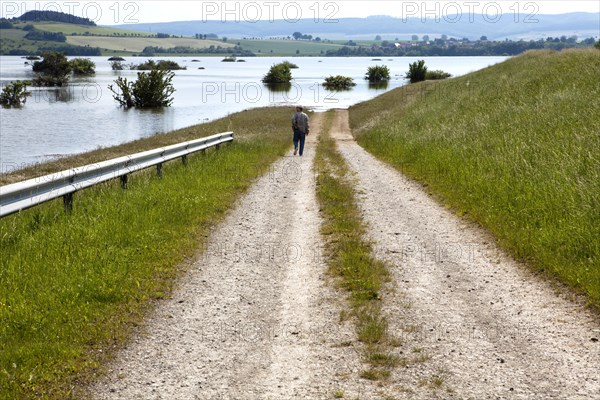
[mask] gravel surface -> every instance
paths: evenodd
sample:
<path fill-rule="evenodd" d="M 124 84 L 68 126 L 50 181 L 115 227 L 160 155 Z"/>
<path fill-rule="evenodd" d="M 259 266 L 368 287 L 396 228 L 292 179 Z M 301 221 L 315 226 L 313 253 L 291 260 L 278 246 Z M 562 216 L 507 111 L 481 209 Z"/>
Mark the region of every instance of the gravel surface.
<path fill-rule="evenodd" d="M 353 141 L 348 127 L 347 111 L 339 110 L 336 115 L 334 130 L 340 150 L 354 172 L 362 214 L 369 226 L 369 234 L 376 245 L 376 255 L 390 264 L 394 289 L 384 295 L 384 307 L 389 319 L 391 332 L 404 343 L 397 351 L 408 365 L 395 370 L 386 390 L 397 398 L 518 399 L 600 399 L 600 324 L 597 317 L 576 302 L 566 299 L 559 288 L 544 281 L 513 260 L 496 247 L 493 239 L 479 228 L 457 217 L 430 198 L 420 185 L 408 180 L 392 168 L 377 160 Z"/>
<path fill-rule="evenodd" d="M 347 110 L 336 113 L 333 134 L 355 177 L 358 199 L 378 256 L 389 263 L 392 279 L 382 299 L 390 330 L 402 345 L 394 349 L 401 361 L 388 382 L 375 383 L 358 378 L 362 366 L 352 322 L 339 323 L 344 296 L 326 276 L 312 162 L 322 116 L 314 115 L 305 157 L 284 157 L 254 185 L 220 226 L 213 231 L 201 258 L 183 279 L 171 299 L 160 302 L 148 321 L 89 392 L 97 399 L 331 399 L 339 389 L 347 399 L 600 399 L 600 323 L 596 316 L 514 261 L 495 246 L 493 239 L 479 228 L 460 219 L 433 201 L 421 187 L 367 153 L 353 141 L 347 122 Z"/>
<path fill-rule="evenodd" d="M 304 157 L 284 157 L 256 183 L 212 234 L 202 256 L 181 282 L 171 299 L 161 302 L 140 332 L 117 357 L 104 376 L 89 390 L 95 399 L 331 399 L 337 390 L 342 390 L 346 398 L 378 398 L 378 386 L 357 377 L 364 366 L 360 363 L 352 322 L 339 323 L 344 297 L 327 278 L 322 252 L 319 210 L 315 195 L 315 176 L 312 165 L 322 115 L 314 115 Z"/>

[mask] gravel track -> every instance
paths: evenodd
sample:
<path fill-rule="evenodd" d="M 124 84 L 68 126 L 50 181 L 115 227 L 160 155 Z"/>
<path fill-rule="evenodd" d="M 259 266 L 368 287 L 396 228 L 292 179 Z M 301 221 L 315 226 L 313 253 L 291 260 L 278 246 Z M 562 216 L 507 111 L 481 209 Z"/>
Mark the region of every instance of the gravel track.
<path fill-rule="evenodd" d="M 322 115 L 314 115 L 304 157 L 284 157 L 255 184 L 211 235 L 202 256 L 184 277 L 171 299 L 160 302 L 146 324 L 117 357 L 106 373 L 90 390 L 95 399 L 331 399 L 336 390 L 343 390 L 347 397 L 376 398 L 377 387 L 357 377 L 362 367 L 355 345 L 355 332 L 351 322 L 339 323 L 339 315 L 345 295 L 336 291 L 333 284 L 327 282 L 326 266 L 322 256 L 319 209 L 315 195 L 315 178 L 312 165 Z"/>
<path fill-rule="evenodd" d="M 576 302 L 567 299 L 558 288 L 534 275 L 498 249 L 490 236 L 477 227 L 460 219 L 431 199 L 421 186 L 407 179 L 391 167 L 377 160 L 354 142 L 349 129 L 347 111 L 338 110 L 335 118 L 333 132 L 341 152 L 354 173 L 359 203 L 378 257 L 389 263 L 392 275 L 392 289 L 384 295 L 384 309 L 388 316 L 392 333 L 404 343 L 396 353 L 406 361 L 407 367 L 396 369 L 386 390 L 397 398 L 522 399 L 600 399 L 600 324 L 597 317 Z"/>
<path fill-rule="evenodd" d="M 108 372 L 89 391 L 95 399 L 331 399 L 336 390 L 343 390 L 344 398 L 377 399 L 385 398 L 428 399 L 600 399 L 600 323 L 595 315 L 557 292 L 558 288 L 540 279 L 498 249 L 489 235 L 440 206 L 426 194 L 420 186 L 370 155 L 353 141 L 348 124 L 347 110 L 336 112 L 332 134 L 354 174 L 359 203 L 378 257 L 389 263 L 392 280 L 382 299 L 392 335 L 402 343 L 395 351 L 401 361 L 388 382 L 375 383 L 358 378 L 362 366 L 352 322 L 338 322 L 345 294 L 337 291 L 326 275 L 312 163 L 322 116 L 314 115 L 305 157 L 285 157 L 259 179 L 211 235 L 202 256 L 186 274 L 171 299 L 160 302 L 147 322 L 108 368 Z"/>

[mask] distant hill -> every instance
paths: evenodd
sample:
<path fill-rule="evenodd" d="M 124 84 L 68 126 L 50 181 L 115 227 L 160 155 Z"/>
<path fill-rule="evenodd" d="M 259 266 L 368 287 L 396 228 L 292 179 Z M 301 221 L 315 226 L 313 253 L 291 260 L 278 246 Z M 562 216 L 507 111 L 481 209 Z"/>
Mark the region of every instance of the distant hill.
<path fill-rule="evenodd" d="M 18 18 L 18 19 L 22 21 L 43 22 L 56 22 L 73 24 L 93 26 L 96 26 L 95 22 L 94 22 L 87 18 L 78 17 L 70 14 L 60 12 L 52 11 L 44 11 L 34 10 L 25 13 Z"/>
<path fill-rule="evenodd" d="M 527 40 L 545 38 L 549 36 L 576 35 L 580 38 L 596 37 L 600 36 L 600 13 L 571 13 L 555 15 L 535 15 L 536 22 L 526 20 L 525 15 L 516 23 L 513 16 L 503 16 L 498 22 L 492 23 L 481 15 L 474 15 L 472 22 L 465 16 L 453 23 L 451 17 L 424 21 L 419 18 L 409 18 L 405 20 L 387 16 L 376 16 L 364 18 L 341 18 L 335 23 L 316 22 L 312 19 L 303 19 L 293 23 L 283 20 L 250 22 L 188 21 L 118 25 L 110 26 L 146 32 L 162 32 L 177 35 L 190 36 L 213 33 L 221 37 L 225 36 L 233 38 L 290 36 L 297 31 L 317 37 L 332 39 L 373 39 L 377 34 L 386 40 L 401 39 L 410 39 L 411 35 L 428 35 L 432 37 L 439 37 L 444 34 L 450 37 L 476 39 L 485 35 L 489 40 L 520 39 Z"/>

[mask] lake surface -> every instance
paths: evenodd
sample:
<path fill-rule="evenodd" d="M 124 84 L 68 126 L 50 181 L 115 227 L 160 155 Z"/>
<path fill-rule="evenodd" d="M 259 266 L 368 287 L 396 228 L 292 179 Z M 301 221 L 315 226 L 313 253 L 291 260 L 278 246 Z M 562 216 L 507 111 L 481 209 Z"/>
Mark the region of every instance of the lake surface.
<path fill-rule="evenodd" d="M 173 83 L 176 90 L 172 107 L 156 110 L 122 109 L 114 100 L 108 87 L 119 75 L 135 80 L 137 71 L 112 71 L 106 57 L 91 57 L 96 64 L 95 77 L 72 79 L 68 87 L 61 89 L 30 88 L 32 94 L 22 108 L 0 108 L 0 173 L 5 173 L 38 162 L 118 144 L 216 119 L 244 109 L 281 104 L 300 104 L 316 110 L 347 107 L 372 98 L 384 92 L 406 84 L 404 77 L 410 63 L 418 59 L 411 57 L 398 57 L 374 61 L 369 58 L 287 58 L 300 67 L 292 70 L 294 80 L 290 92 L 272 92 L 260 82 L 272 64 L 282 62 L 286 58 L 245 58 L 246 62 L 226 63 L 219 58 L 208 57 L 194 58 L 165 58 L 175 60 L 188 70 L 177 71 Z M 456 77 L 503 61 L 508 57 L 421 57 L 430 69 L 442 69 Z M 22 57 L 0 56 L 0 83 L 3 87 L 11 81 L 29 79 L 35 77 Z M 386 89 L 372 89 L 363 78 L 368 66 L 386 65 L 390 68 L 392 79 Z M 324 90 L 321 84 L 326 76 L 338 74 L 353 77 L 357 85 L 353 90 L 335 93 Z M 148 58 L 129 58 L 125 63 L 141 63 Z M 281 131 L 287 133 L 287 125 Z"/>

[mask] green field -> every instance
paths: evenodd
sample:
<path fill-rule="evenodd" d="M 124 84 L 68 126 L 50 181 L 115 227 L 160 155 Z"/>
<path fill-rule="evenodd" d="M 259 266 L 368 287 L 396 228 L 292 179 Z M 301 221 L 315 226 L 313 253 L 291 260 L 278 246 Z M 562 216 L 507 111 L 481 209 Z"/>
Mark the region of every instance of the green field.
<path fill-rule="evenodd" d="M 86 34 L 102 36 L 126 35 L 147 36 L 155 36 L 155 33 L 152 33 L 137 31 L 103 27 L 97 26 L 81 25 L 64 23 L 46 22 L 29 22 L 28 24 L 34 25 L 36 29 L 52 32 L 61 32 L 66 35 L 73 35 L 71 34 L 81 35 Z M 21 23 L 16 26 L 22 27 L 27 24 Z"/>
<path fill-rule="evenodd" d="M 503 247 L 538 271 L 543 271 L 587 295 L 591 304 L 600 305 L 600 101 L 600 52 L 594 49 L 557 52 L 547 51 L 528 52 L 492 67 L 458 78 L 440 82 L 426 82 L 407 86 L 387 93 L 374 100 L 351 107 L 351 125 L 359 143 L 369 151 L 425 185 L 445 203 L 461 214 L 465 214 L 492 232 Z"/>
<path fill-rule="evenodd" d="M 59 45 L 63 45 L 63 43 L 51 41 L 34 41 L 23 38 L 27 32 L 19 29 L 2 29 L 0 32 L 0 48 L 3 52 L 7 52 L 10 50 L 16 49 L 32 53 L 37 52 L 40 47 L 53 47 Z"/>
<path fill-rule="evenodd" d="M 141 38 L 119 37 L 74 36 L 67 36 L 67 43 L 75 45 L 84 46 L 98 47 L 102 49 L 127 51 L 132 52 L 141 52 L 145 47 L 150 46 L 169 48 L 180 46 L 196 48 L 200 49 L 210 47 L 211 45 L 225 47 L 234 47 L 234 44 L 226 43 L 214 40 L 200 40 L 192 38 Z"/>
<path fill-rule="evenodd" d="M 200 40 L 193 38 L 164 38 L 148 37 L 149 33 L 91 26 L 44 22 L 46 23 L 32 23 L 39 30 L 64 33 L 67 37 L 67 44 L 78 46 L 86 46 L 100 48 L 103 55 L 130 55 L 141 52 L 145 47 L 150 46 L 169 48 L 180 46 L 201 49 L 213 46 L 220 46 L 224 48 L 232 47 L 238 44 L 244 49 L 252 52 L 259 56 L 317 56 L 325 54 L 327 50 L 335 50 L 341 48 L 342 44 L 281 40 L 241 40 L 231 39 L 227 42 L 220 40 Z M 4 52 L 14 49 L 36 52 L 39 47 L 56 46 L 58 42 L 38 42 L 24 39 L 26 32 L 20 29 L 8 29 L 0 31 L 2 39 L 1 46 Z M 204 56 L 208 54 L 200 53 L 194 54 L 185 54 L 185 56 Z M 20 28 L 26 24 L 17 24 Z M 209 54 L 215 56 L 223 56 L 215 54 Z M 140 35 L 146 37 L 136 37 Z M 171 54 L 161 54 L 167 56 Z M 84 35 L 87 31 L 88 35 Z"/>
<path fill-rule="evenodd" d="M 318 56 L 323 54 L 328 50 L 335 50 L 343 46 L 340 45 L 324 43 L 297 41 L 279 40 L 240 40 L 230 39 L 232 43 L 239 43 L 243 49 L 251 51 L 258 55 L 269 56 Z"/>
<path fill-rule="evenodd" d="M 108 155 L 116 156 L 230 130 L 236 132 L 236 141 L 217 150 L 191 156 L 185 166 L 178 160 L 165 164 L 162 179 L 152 170 L 131 175 L 128 190 L 122 190 L 117 180 L 76 193 L 73 213 L 65 214 L 60 199 L 0 220 L 0 323 L 0 399 L 74 399 L 87 398 L 81 391 L 100 365 L 110 357 L 153 302 L 168 296 L 177 276 L 186 270 L 208 236 L 210 227 L 218 222 L 246 188 L 290 147 L 288 135 L 281 135 L 281 127 L 288 125 L 290 111 L 287 107 L 242 112 L 217 121 L 141 140 L 111 149 L 105 149 L 53 163 L 48 168 L 82 165 L 77 160 L 86 159 L 88 163 Z"/>

